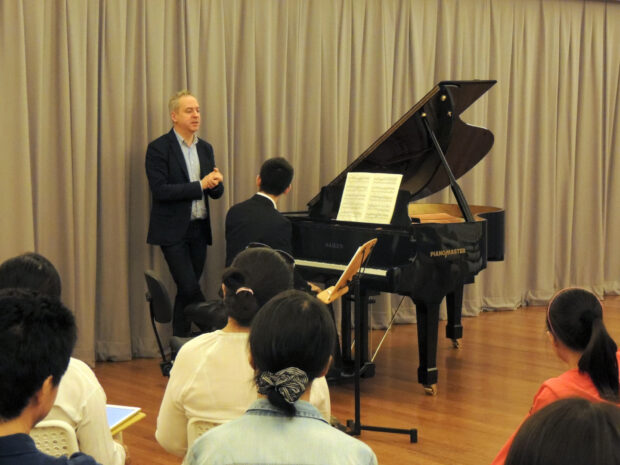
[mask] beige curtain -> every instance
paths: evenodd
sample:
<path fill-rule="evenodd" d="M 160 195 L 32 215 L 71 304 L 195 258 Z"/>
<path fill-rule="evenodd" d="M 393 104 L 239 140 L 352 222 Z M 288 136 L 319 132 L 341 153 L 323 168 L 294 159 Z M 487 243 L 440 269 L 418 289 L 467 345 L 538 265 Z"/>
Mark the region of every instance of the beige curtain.
<path fill-rule="evenodd" d="M 579 284 L 600 293 L 620 292 L 620 245 L 613 234 L 620 226 L 620 187 L 617 183 L 620 123 L 620 3 L 609 1 L 553 0 L 0 0 L 0 157 L 0 260 L 33 249 L 52 259 L 63 276 L 63 298 L 76 314 L 81 335 L 75 355 L 87 361 L 154 355 L 155 351 L 144 298 L 143 270 L 152 267 L 164 275 L 175 292 L 160 251 L 145 244 L 150 197 L 144 170 L 145 145 L 171 127 L 165 102 L 179 88 L 190 87 L 201 103 L 204 122 L 199 135 L 212 143 L 228 189 L 222 199 L 211 202 L 215 244 L 210 250 L 203 285 L 214 296 L 223 264 L 223 218 L 228 207 L 252 195 L 258 166 L 269 156 L 286 156 L 297 170 L 293 191 L 282 201 L 281 210 L 302 210 L 309 199 L 379 136 L 438 81 L 449 79 L 498 79 L 498 84 L 463 116 L 468 123 L 488 127 L 495 135 L 495 145 L 488 157 L 459 181 L 470 203 L 499 206 L 506 208 L 506 260 L 491 264 L 465 292 L 465 313 L 474 314 L 485 308 L 511 308 L 544 301 L 559 287 Z M 398 300 L 382 297 L 375 306 L 378 322 L 388 318 Z M 452 201 L 450 192 L 441 192 L 429 201 Z M 404 320 L 411 320 L 411 305 L 406 305 Z"/>

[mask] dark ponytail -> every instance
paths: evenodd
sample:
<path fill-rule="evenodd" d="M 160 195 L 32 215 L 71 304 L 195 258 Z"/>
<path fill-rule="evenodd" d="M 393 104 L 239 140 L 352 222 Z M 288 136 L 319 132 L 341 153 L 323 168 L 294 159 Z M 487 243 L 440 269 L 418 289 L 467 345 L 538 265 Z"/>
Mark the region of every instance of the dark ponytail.
<path fill-rule="evenodd" d="M 312 380 L 321 375 L 328 363 L 336 341 L 336 330 L 332 319 L 326 306 L 316 298 L 304 292 L 294 290 L 290 290 L 279 294 L 264 305 L 252 323 L 249 339 L 250 349 L 256 372 L 256 382 L 260 393 L 265 394 L 272 404 L 291 417 L 295 413 L 294 401 L 298 399 Z"/>
<path fill-rule="evenodd" d="M 224 302 L 229 316 L 233 318 L 242 326 L 249 326 L 259 307 L 253 292 L 245 288 L 246 279 L 242 271 L 234 267 L 229 267 L 223 272 L 222 281 L 226 289 Z"/>
<path fill-rule="evenodd" d="M 588 373 L 592 379 L 599 393 L 603 399 L 614 402 L 620 401 L 619 394 L 619 379 L 617 355 L 617 346 L 613 339 L 609 336 L 601 318 L 595 318 L 592 322 L 591 326 L 592 330 L 590 339 L 579 361 L 578 366 L 580 371 Z"/>
<path fill-rule="evenodd" d="M 582 354 L 578 364 L 580 372 L 586 373 L 590 376 L 600 395 L 603 399 L 613 402 L 619 402 L 619 377 L 617 355 L 617 345 L 608 333 L 602 320 L 602 307 L 595 295 L 588 291 L 574 288 L 562 291 L 550 302 L 547 312 L 547 327 L 551 333 L 569 348 Z"/>
<path fill-rule="evenodd" d="M 291 288 L 293 284 L 293 274 L 290 266 L 276 251 L 266 247 L 247 249 L 238 254 L 233 261 L 231 266 L 223 272 L 222 281 L 225 287 L 225 294 L 224 303 L 227 309 L 228 316 L 235 319 L 240 325 L 248 327 L 261 306 L 278 293 Z"/>

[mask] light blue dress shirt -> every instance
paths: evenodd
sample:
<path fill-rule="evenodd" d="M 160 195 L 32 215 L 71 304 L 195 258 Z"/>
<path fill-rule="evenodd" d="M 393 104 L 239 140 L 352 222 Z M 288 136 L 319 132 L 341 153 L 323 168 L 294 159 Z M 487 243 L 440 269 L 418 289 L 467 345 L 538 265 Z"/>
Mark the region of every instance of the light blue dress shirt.
<path fill-rule="evenodd" d="M 198 137 L 194 134 L 193 142 L 189 146 L 176 131 L 174 131 L 183 154 L 189 176 L 191 182 L 201 181 L 200 172 L 200 164 L 197 151 L 197 147 Z M 205 219 L 207 216 L 207 210 L 203 191 L 201 200 L 194 200 L 192 203 L 191 220 L 200 219 Z"/>
<path fill-rule="evenodd" d="M 300 401 L 294 402 L 297 411 L 294 417 L 288 417 L 270 403 L 267 399 L 261 398 L 252 404 L 243 416 L 212 429 L 196 440 L 187 454 L 186 461 L 189 465 L 277 464 L 300 465 L 377 465 L 376 455 L 366 444 L 330 426 L 322 417 L 318 410 L 308 402 Z"/>

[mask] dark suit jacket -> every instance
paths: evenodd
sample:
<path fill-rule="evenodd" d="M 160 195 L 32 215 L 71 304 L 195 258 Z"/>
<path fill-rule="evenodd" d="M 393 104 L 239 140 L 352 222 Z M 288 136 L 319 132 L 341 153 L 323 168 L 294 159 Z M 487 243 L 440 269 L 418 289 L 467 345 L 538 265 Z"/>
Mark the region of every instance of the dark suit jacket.
<path fill-rule="evenodd" d="M 227 214 L 225 227 L 226 239 L 226 266 L 230 265 L 235 256 L 251 242 L 258 242 L 266 244 L 273 248 L 292 253 L 292 227 L 290 221 L 274 208 L 273 204 L 269 199 L 257 194 L 249 199 L 230 208 Z"/>
<path fill-rule="evenodd" d="M 177 138 L 173 130 L 148 144 L 145 163 L 146 171 L 152 195 L 151 212 L 147 242 L 156 245 L 171 245 L 181 240 L 188 228 L 191 216 L 192 201 L 201 199 L 202 193 L 200 182 L 190 182 L 185 160 Z M 201 179 L 215 168 L 213 150 L 210 144 L 199 138 L 197 145 L 197 151 L 200 164 L 200 175 Z M 205 230 L 208 245 L 212 243 L 208 197 L 217 198 L 222 196 L 224 188 L 221 182 L 216 188 L 204 190 L 205 200 L 208 216 L 208 226 Z"/>

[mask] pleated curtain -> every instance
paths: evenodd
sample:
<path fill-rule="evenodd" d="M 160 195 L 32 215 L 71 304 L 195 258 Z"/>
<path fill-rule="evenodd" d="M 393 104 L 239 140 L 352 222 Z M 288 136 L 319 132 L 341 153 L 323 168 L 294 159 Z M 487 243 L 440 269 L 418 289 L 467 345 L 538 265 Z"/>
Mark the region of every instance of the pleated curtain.
<path fill-rule="evenodd" d="M 211 204 L 214 238 L 202 284 L 209 297 L 216 294 L 224 261 L 224 217 L 228 207 L 254 194 L 255 177 L 263 160 L 284 155 L 297 170 L 291 193 L 279 202 L 281 211 L 304 210 L 306 203 L 439 81 L 465 79 L 497 79 L 498 84 L 461 116 L 467 123 L 486 127 L 495 134 L 495 145 L 484 160 L 458 181 L 471 204 L 503 207 L 506 211 L 506 254 L 504 262 L 490 264 L 465 291 L 464 313 L 474 315 L 484 309 L 511 309 L 544 302 L 559 288 L 571 285 L 585 286 L 600 295 L 620 292 L 620 194 L 618 157 L 620 153 L 620 3 L 615 1 L 539 0 L 0 0 L 0 261 L 31 249 L 51 258 L 63 277 L 63 300 L 75 312 L 80 332 L 75 356 L 91 363 L 96 359 L 120 360 L 156 354 L 145 298 L 143 271 L 151 267 L 164 276 L 172 295 L 176 292 L 160 250 L 145 244 L 151 198 L 143 166 L 147 143 L 171 128 L 166 101 L 178 89 L 189 88 L 200 101 L 203 120 L 199 135 L 214 145 L 216 161 L 225 178 L 226 194 Z M 382 295 L 373 306 L 374 323 L 384 326 L 401 299 Z M 447 189 L 424 201 L 455 202 Z M 414 321 L 413 305 L 405 302 L 400 321 Z"/>

